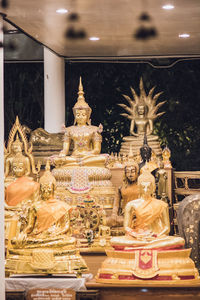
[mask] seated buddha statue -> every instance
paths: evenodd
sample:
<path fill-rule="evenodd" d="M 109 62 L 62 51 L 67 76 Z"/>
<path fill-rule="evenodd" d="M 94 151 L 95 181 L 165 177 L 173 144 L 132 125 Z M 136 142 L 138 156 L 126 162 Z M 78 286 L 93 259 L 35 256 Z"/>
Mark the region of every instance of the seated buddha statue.
<path fill-rule="evenodd" d="M 199 282 L 199 275 L 194 263 L 189 256 L 192 249 L 184 249 L 184 239 L 178 236 L 169 236 L 170 226 L 169 220 L 168 205 L 164 201 L 155 199 L 153 195 L 155 191 L 155 180 L 153 175 L 146 168 L 138 178 L 139 198 L 128 203 L 125 208 L 124 227 L 126 234 L 125 236 L 113 237 L 110 241 L 112 249 L 106 249 L 107 258 L 102 263 L 96 277 L 96 281 L 102 283 L 113 283 L 123 285 L 130 284 L 143 285 L 148 283 L 148 286 L 156 283 L 157 285 L 165 283 L 170 285 L 175 284 L 183 285 L 189 283 Z"/>
<path fill-rule="evenodd" d="M 19 138 L 18 134 L 15 140 L 11 145 L 13 156 L 9 156 L 6 161 L 5 166 L 6 164 L 5 173 L 5 197 L 6 207 L 9 206 L 10 208 L 19 204 L 26 199 L 30 199 L 35 200 L 38 196 L 39 184 L 32 179 L 34 178 L 28 177 L 31 171 L 31 167 L 30 163 L 29 158 L 22 154 L 22 147 L 23 145 Z"/>
<path fill-rule="evenodd" d="M 40 180 L 40 197 L 29 209 L 26 219 L 26 225 L 19 234 L 11 238 L 11 247 L 9 250 L 6 266 L 6 271 L 14 273 L 55 273 L 76 272 L 87 270 L 87 267 L 84 261 L 76 250 L 76 239 L 70 236 L 70 215 L 71 207 L 65 202 L 54 198 L 54 193 L 56 186 L 56 182 L 50 171 L 50 165 L 47 160 L 46 170 Z"/>
<path fill-rule="evenodd" d="M 69 203 L 76 206 L 80 200 L 77 200 L 81 193 L 85 193 L 92 192 L 91 196 L 98 195 L 99 197 L 99 204 L 106 203 L 107 207 L 112 208 L 112 205 L 115 194 L 115 190 L 111 182 L 111 171 L 105 166 L 110 155 L 106 154 L 100 154 L 102 138 L 101 134 L 102 130 L 102 126 L 100 124 L 99 127 L 90 125 L 90 121 L 91 109 L 85 100 L 81 78 L 80 79 L 78 97 L 77 101 L 73 108 L 74 118 L 75 118 L 74 125 L 64 129 L 64 142 L 62 151 L 57 155 L 50 158 L 55 167 L 52 172 L 53 176 L 56 178 L 57 186 L 57 194 L 61 197 L 68 199 Z M 72 147 L 72 154 L 70 151 Z"/>
<path fill-rule="evenodd" d="M 133 161 L 130 161 L 125 165 L 124 170 L 124 177 L 123 182 L 121 187 L 119 188 L 117 197 L 115 199 L 112 212 L 111 217 L 108 217 L 107 220 L 108 225 L 113 226 L 123 226 L 124 215 L 124 211 L 127 204 L 131 201 L 135 199 L 138 199 L 138 190 L 137 181 L 139 169 L 139 167 L 137 163 Z"/>
<path fill-rule="evenodd" d="M 40 196 L 39 200 L 34 202 L 32 206 L 30 207 L 27 218 L 27 225 L 15 240 L 12 242 L 14 246 L 26 248 L 43 247 L 49 246 L 54 247 L 59 247 L 69 245 L 75 243 L 75 239 L 70 237 L 66 234 L 70 232 L 70 220 L 69 215 L 71 208 L 66 202 L 61 201 L 54 198 L 54 193 L 56 185 L 56 179 L 51 175 L 49 162 L 47 162 L 45 174 L 40 178 Z"/>
<path fill-rule="evenodd" d="M 162 93 L 162 92 L 158 93 L 154 95 L 153 94 L 155 87 L 151 88 L 150 93 L 146 93 L 143 82 L 141 77 L 139 86 L 140 90 L 140 94 L 137 94 L 135 90 L 131 87 L 132 98 L 127 95 L 123 95 L 129 104 L 129 106 L 124 104 L 119 104 L 122 108 L 126 110 L 127 113 L 120 114 L 125 117 L 131 121 L 130 126 L 130 136 L 124 137 L 120 151 L 122 153 L 127 153 L 130 145 L 133 147 L 134 155 L 136 155 L 143 142 L 143 137 L 145 133 L 149 144 L 156 154 L 156 156 L 160 156 L 162 151 L 160 145 L 159 141 L 158 136 L 154 135 L 153 130 L 154 132 L 154 123 L 155 119 L 159 117 L 165 113 L 163 112 L 158 113 L 158 109 L 166 102 L 164 101 L 157 104 L 156 103 L 157 100 Z"/>
<path fill-rule="evenodd" d="M 170 228 L 169 216 L 168 207 L 167 203 L 160 200 L 155 199 L 153 195 L 155 191 L 155 178 L 151 174 L 147 167 L 143 172 L 138 178 L 139 198 L 128 203 L 125 208 L 124 223 L 124 228 L 127 235 L 120 237 L 115 237 L 111 239 L 111 244 L 114 248 L 118 248 L 120 245 L 123 248 L 129 247 L 133 249 L 157 249 L 155 248 L 164 249 L 168 249 L 179 248 L 184 245 L 184 239 L 179 237 L 169 236 Z"/>
<path fill-rule="evenodd" d="M 77 101 L 73 108 L 74 117 L 75 117 L 74 125 L 69 127 L 65 128 L 64 138 L 63 149 L 58 156 L 53 158 L 53 160 L 56 166 L 61 166 L 61 165 L 70 167 L 79 166 L 91 166 L 105 167 L 106 155 L 100 155 L 102 138 L 101 135 L 102 129 L 102 125 L 99 125 L 99 127 L 90 125 L 90 121 L 91 109 L 85 100 L 81 78 L 80 79 L 78 97 Z M 73 150 L 71 155 L 69 155 L 70 146 L 73 142 Z"/>
<path fill-rule="evenodd" d="M 37 199 L 39 195 L 39 184 L 32 179 L 29 174 L 37 174 L 34 163 L 34 159 L 31 153 L 31 147 L 32 146 L 28 147 L 28 142 L 17 117 L 15 122 L 10 132 L 8 141 L 7 146 L 5 149 L 5 180 L 4 178 L 5 184 L 5 236 L 7 241 L 8 235 L 11 219 L 15 216 L 20 214 L 22 209 L 23 204 L 27 206 L 27 210 L 29 205 Z"/>

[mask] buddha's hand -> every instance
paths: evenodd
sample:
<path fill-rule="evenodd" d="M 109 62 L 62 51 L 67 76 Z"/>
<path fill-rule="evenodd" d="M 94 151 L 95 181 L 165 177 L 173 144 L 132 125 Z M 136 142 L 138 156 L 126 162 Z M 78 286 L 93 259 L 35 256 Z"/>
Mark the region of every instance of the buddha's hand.
<path fill-rule="evenodd" d="M 130 228 L 126 228 L 126 230 L 127 234 L 137 239 L 150 239 L 148 238 L 152 239 L 152 237 L 155 237 L 153 232 L 151 230 L 147 230 L 141 229 L 137 231 L 137 232 Z"/>
<path fill-rule="evenodd" d="M 61 150 L 58 156 L 59 157 L 65 157 L 66 155 L 64 151 L 65 150 Z"/>
<path fill-rule="evenodd" d="M 27 235 L 26 233 L 22 232 L 21 231 L 16 239 L 15 237 L 15 243 L 16 247 L 21 248 L 23 247 L 26 241 Z"/>
<path fill-rule="evenodd" d="M 60 152 L 59 155 L 54 155 L 50 157 L 51 163 L 55 165 L 56 166 L 62 165 L 63 163 L 63 159 L 65 156 L 65 154 L 63 153 L 61 154 Z"/>

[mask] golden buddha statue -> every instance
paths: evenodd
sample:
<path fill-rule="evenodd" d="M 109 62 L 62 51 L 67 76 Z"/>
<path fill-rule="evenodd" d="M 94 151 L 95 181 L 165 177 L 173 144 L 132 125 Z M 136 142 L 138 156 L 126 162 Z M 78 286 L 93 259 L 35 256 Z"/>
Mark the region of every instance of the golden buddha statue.
<path fill-rule="evenodd" d="M 50 166 L 47 160 L 46 170 L 44 174 L 40 179 L 40 199 L 34 203 L 32 205 L 28 212 L 26 220 L 26 225 L 20 233 L 15 237 L 11 238 L 11 243 L 12 247 L 8 250 L 8 257 L 6 263 L 6 271 L 13 273 L 65 273 L 67 272 L 72 273 L 81 272 L 87 270 L 87 267 L 84 261 L 76 250 L 76 239 L 70 236 L 70 214 L 71 208 L 67 203 L 54 198 L 54 193 L 56 186 L 56 182 L 50 171 Z"/>
<path fill-rule="evenodd" d="M 130 105 L 130 107 L 124 104 L 118 104 L 123 108 L 129 113 L 122 113 L 121 115 L 131 120 L 130 129 L 130 136 L 124 137 L 123 139 L 122 146 L 120 152 L 123 153 L 128 153 L 129 146 L 132 145 L 135 157 L 138 152 L 143 143 L 143 138 L 145 133 L 147 136 L 148 142 L 150 146 L 155 152 L 157 156 L 161 156 L 161 151 L 160 144 L 158 140 L 158 137 L 152 134 L 153 130 L 153 121 L 157 118 L 164 114 L 165 112 L 157 113 L 158 110 L 166 101 L 161 102 L 156 105 L 157 98 L 163 93 L 161 92 L 153 96 L 153 94 L 155 87 L 152 88 L 148 94 L 146 94 L 142 78 L 140 80 L 140 95 L 138 95 L 133 88 L 131 88 L 132 96 L 133 94 L 133 99 L 126 95 L 122 96 L 127 100 Z"/>
<path fill-rule="evenodd" d="M 124 216 L 124 210 L 127 204 L 131 201 L 138 198 L 138 193 L 139 193 L 137 184 L 137 180 L 139 171 L 139 167 L 137 163 L 133 161 L 130 161 L 125 165 L 124 170 L 124 177 L 122 186 L 119 188 L 117 197 L 115 199 L 112 212 L 111 217 L 108 217 L 107 220 L 108 225 L 113 226 L 123 226 Z"/>
<path fill-rule="evenodd" d="M 80 193 L 87 193 L 93 189 L 94 194 L 98 193 L 102 198 L 102 202 L 111 208 L 115 192 L 110 180 L 111 176 L 111 171 L 105 166 L 109 156 L 108 154 L 100 154 L 102 138 L 101 134 L 102 130 L 102 125 L 96 126 L 91 126 L 90 121 L 91 109 L 85 100 L 81 78 L 80 79 L 78 97 L 77 101 L 73 108 L 74 117 L 75 117 L 74 125 L 66 128 L 65 127 L 63 149 L 59 155 L 51 157 L 51 161 L 55 164 L 55 168 L 52 173 L 55 177 L 57 182 L 57 192 L 62 194 L 58 195 L 66 199 L 70 199 L 69 203 L 76 205 L 77 203 L 77 198 Z M 72 153 L 70 154 L 70 146 L 73 145 Z"/>
<path fill-rule="evenodd" d="M 198 279 L 198 272 L 193 262 L 189 257 L 190 253 L 190 249 L 183 249 L 184 243 L 184 239 L 180 237 L 169 236 L 170 226 L 169 220 L 168 205 L 164 202 L 153 197 L 155 190 L 155 180 L 147 168 L 138 178 L 139 198 L 128 203 L 125 208 L 124 227 L 126 235 L 121 237 L 113 237 L 110 242 L 113 250 L 106 250 L 108 257 L 102 264 L 102 266 L 98 273 L 96 278 L 98 282 L 103 282 L 129 284 L 131 282 L 139 284 L 144 284 L 144 279 L 149 279 L 149 282 L 158 282 L 165 281 L 172 282 L 194 280 Z"/>
<path fill-rule="evenodd" d="M 102 126 L 100 123 L 99 127 L 90 125 L 90 121 L 91 109 L 85 100 L 81 78 L 80 79 L 78 96 L 78 100 L 74 106 L 73 111 L 75 119 L 74 125 L 69 127 L 65 128 L 63 148 L 58 157 L 54 157 L 54 162 L 56 166 L 64 165 L 65 166 L 98 166 L 103 167 L 105 166 L 106 156 L 104 155 L 99 155 L 101 151 L 101 145 L 102 139 L 101 134 L 102 130 Z M 73 141 L 74 147 L 71 156 L 69 153 L 70 146 Z"/>
<path fill-rule="evenodd" d="M 32 144 L 29 145 L 28 141 L 24 132 L 23 131 L 22 125 L 20 124 L 18 116 L 17 116 L 14 124 L 10 131 L 8 140 L 7 147 L 4 148 L 5 155 L 4 159 L 5 169 L 4 177 L 5 175 L 5 183 L 10 182 L 11 182 L 16 179 L 15 175 L 13 175 L 13 170 L 14 172 L 16 168 L 17 169 L 18 177 L 25 176 L 29 176 L 32 172 L 33 174 L 37 174 L 37 172 L 35 168 L 34 159 L 31 153 L 32 151 Z M 23 173 L 24 174 L 20 175 L 20 166 L 23 165 Z M 24 149 L 24 153 L 23 155 L 23 151 Z M 24 168 L 25 166 L 25 170 L 24 172 Z"/>
<path fill-rule="evenodd" d="M 167 147 L 165 147 L 162 152 L 162 156 L 164 165 L 164 168 L 172 168 L 171 161 L 170 162 L 171 153 L 170 149 Z"/>
<path fill-rule="evenodd" d="M 38 198 L 39 192 L 39 184 L 33 180 L 33 178 L 28 176 L 32 173 L 37 174 L 34 163 L 34 159 L 31 153 L 31 147 L 32 146 L 28 147 L 28 143 L 17 116 L 16 121 L 11 130 L 9 136 L 7 148 L 5 148 L 5 235 L 7 241 L 10 223 L 13 216 L 20 214 L 22 207 L 26 203 L 27 208 L 34 201 Z M 23 154 L 23 148 L 25 154 Z"/>
<path fill-rule="evenodd" d="M 167 183 L 168 178 L 166 170 L 164 169 L 164 165 L 163 161 L 160 162 L 159 171 L 158 169 L 156 173 L 157 183 L 157 193 L 158 197 L 164 200 L 165 201 L 167 201 L 168 190 Z"/>

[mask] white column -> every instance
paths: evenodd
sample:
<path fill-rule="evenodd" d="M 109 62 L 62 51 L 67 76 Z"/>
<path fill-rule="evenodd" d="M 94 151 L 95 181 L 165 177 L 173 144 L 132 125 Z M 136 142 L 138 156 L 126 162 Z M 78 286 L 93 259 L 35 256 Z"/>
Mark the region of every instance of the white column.
<path fill-rule="evenodd" d="M 61 132 L 61 128 L 62 124 L 65 124 L 65 66 L 64 59 L 59 57 L 52 52 L 48 49 L 44 47 L 44 126 L 45 130 L 50 133 L 54 133 Z"/>
<path fill-rule="evenodd" d="M 5 259 L 4 255 L 5 251 L 4 244 L 4 94 L 3 89 L 4 85 L 3 74 L 4 65 L 3 48 L 0 48 L 0 299 L 4 300 L 5 298 Z M 3 33 L 1 29 L 3 25 L 3 20 L 1 14 L 0 16 L 0 42 L 3 42 Z"/>

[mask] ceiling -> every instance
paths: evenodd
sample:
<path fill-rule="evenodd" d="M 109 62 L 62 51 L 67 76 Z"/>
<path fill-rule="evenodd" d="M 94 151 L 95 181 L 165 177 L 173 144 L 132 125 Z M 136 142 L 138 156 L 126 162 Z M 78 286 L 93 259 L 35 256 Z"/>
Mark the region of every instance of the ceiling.
<path fill-rule="evenodd" d="M 105 0 L 18 0 L 9 0 L 9 5 L 7 9 L 0 9 L 0 11 L 6 15 L 5 20 L 14 25 L 35 40 L 49 48 L 59 55 L 68 58 L 112 58 L 125 59 L 147 57 L 200 57 L 200 0 Z M 136 39 L 134 35 L 137 30 L 143 24 L 139 17 L 145 11 L 151 18 L 150 22 L 143 22 L 150 27 L 156 28 L 158 34 L 156 37 L 145 40 Z M 82 39 L 72 39 L 66 38 L 65 32 L 73 25 L 76 31 L 84 30 L 87 36 Z M 78 14 L 78 21 L 71 21 L 69 18 L 73 12 Z M 162 6 L 169 3 L 174 5 L 174 9 L 168 10 L 163 9 Z M 65 14 L 59 14 L 55 11 L 60 8 L 64 8 L 69 11 Z M 185 33 L 191 36 L 187 38 L 180 38 L 179 35 Z M 89 40 L 90 37 L 99 37 L 99 40 L 93 41 Z"/>

